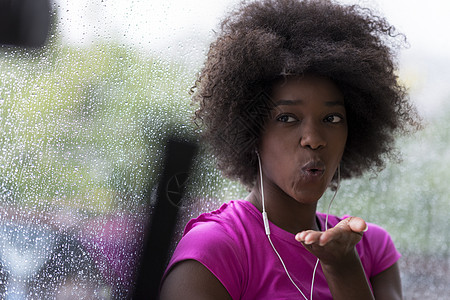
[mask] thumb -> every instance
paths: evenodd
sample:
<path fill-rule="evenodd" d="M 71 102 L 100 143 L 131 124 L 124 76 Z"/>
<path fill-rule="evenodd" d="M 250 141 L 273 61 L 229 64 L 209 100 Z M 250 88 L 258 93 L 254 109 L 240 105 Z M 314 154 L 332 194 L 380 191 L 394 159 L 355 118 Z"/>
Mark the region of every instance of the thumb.
<path fill-rule="evenodd" d="M 353 232 L 359 233 L 363 233 L 367 231 L 368 230 L 368 226 L 367 224 L 362 218 L 358 217 L 349 217 L 347 223 L 350 228 Z"/>

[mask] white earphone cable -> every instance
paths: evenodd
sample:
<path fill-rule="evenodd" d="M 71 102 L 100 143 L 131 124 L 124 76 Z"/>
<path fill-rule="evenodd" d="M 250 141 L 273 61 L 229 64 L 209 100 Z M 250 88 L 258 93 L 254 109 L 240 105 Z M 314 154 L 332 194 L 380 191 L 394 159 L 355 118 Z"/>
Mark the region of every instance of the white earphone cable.
<path fill-rule="evenodd" d="M 262 215 L 266 234 L 270 244 L 280 261 L 284 269 L 284 270 L 291 282 L 301 294 L 305 300 L 308 300 L 308 299 L 294 281 L 293 281 L 282 258 L 276 249 L 270 237 L 270 229 L 267 214 L 265 208 L 265 202 L 263 186 L 263 181 L 261 161 L 258 151 L 257 154 L 259 166 L 260 176 L 261 200 L 262 204 Z M 335 198 L 340 186 L 340 166 L 338 166 L 338 184 L 334 194 L 329 204 L 327 211 L 325 223 L 325 231 L 328 230 L 328 219 L 331 206 Z M 317 259 L 313 272 L 311 286 L 311 292 L 309 300 L 313 299 L 313 293 L 315 277 L 316 271 L 319 263 L 319 259 Z"/>
<path fill-rule="evenodd" d="M 340 187 L 340 165 L 339 163 L 337 170 L 337 176 L 338 174 L 337 182 L 337 186 L 332 198 L 328 206 L 326 215 L 325 224 L 324 232 L 328 230 L 328 220 L 331 207 L 332 203 L 333 203 L 338 191 Z M 310 300 L 313 300 L 313 294 L 315 278 L 317 268 L 320 260 L 318 258 L 317 260 L 314 269 L 312 278 L 311 289 Z"/>
<path fill-rule="evenodd" d="M 265 232 L 270 243 L 274 251 L 278 257 L 287 275 L 291 282 L 301 294 L 304 298 L 305 300 L 309 300 L 308 299 L 297 285 L 293 280 L 290 275 L 287 269 L 283 260 L 273 244 L 270 237 L 270 229 L 267 214 L 265 210 L 265 203 L 263 186 L 262 169 L 261 162 L 258 152 L 257 155 L 258 159 L 260 174 L 261 195 L 262 207 L 263 212 L 262 213 L 265 230 Z"/>

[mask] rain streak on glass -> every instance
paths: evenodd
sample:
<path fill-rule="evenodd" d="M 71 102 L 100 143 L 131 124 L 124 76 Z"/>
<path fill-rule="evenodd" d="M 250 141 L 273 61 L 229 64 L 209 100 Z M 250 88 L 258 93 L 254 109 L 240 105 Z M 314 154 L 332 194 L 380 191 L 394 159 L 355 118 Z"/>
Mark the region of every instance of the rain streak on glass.
<path fill-rule="evenodd" d="M 146 1 L 61 1 L 53 2 L 53 25 L 46 47 L 35 49 L 16 48 L 5 46 L 0 47 L 0 203 L 0 299 L 125 299 L 132 291 L 145 228 L 152 215 L 153 202 L 145 203 L 145 194 L 156 190 L 165 139 L 169 133 L 185 138 L 194 137 L 195 127 L 190 121 L 195 107 L 191 107 L 189 91 L 199 70 L 216 24 L 210 24 L 209 35 L 197 30 L 200 26 L 192 19 L 192 28 L 177 28 L 170 20 L 195 9 L 192 5 L 171 1 L 150 4 Z M 436 295 L 447 296 L 450 272 L 448 219 L 450 186 L 447 182 L 449 177 L 450 153 L 447 146 L 450 142 L 450 129 L 445 117 L 450 111 L 450 104 L 431 120 L 427 128 L 416 137 L 400 140 L 399 145 L 404 159 L 401 164 L 388 163 L 388 167 L 377 177 L 370 176 L 343 183 L 331 213 L 357 215 L 383 226 L 390 232 L 403 257 L 401 263 L 405 298 L 432 298 Z M 189 187 L 183 205 L 176 196 L 173 204 L 179 206 L 181 214 L 174 242 L 179 238 L 186 220 L 200 213 L 216 209 L 221 203 L 246 196 L 246 190 L 237 183 L 222 179 L 210 155 L 204 149 L 196 160 L 192 178 L 177 177 L 172 193 L 183 184 Z M 149 27 L 164 28 L 163 33 L 150 36 Z M 226 11 L 224 5 L 216 7 L 205 1 L 206 9 Z M 320 210 L 324 210 L 331 196 L 327 193 L 320 203 Z"/>

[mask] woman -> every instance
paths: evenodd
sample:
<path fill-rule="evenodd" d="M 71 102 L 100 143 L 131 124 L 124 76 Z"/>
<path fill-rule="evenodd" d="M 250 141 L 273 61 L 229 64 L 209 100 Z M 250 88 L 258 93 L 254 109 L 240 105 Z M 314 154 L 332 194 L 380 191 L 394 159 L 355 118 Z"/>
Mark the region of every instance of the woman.
<path fill-rule="evenodd" d="M 343 6 L 330 1 L 266 0 L 243 4 L 223 22 L 219 36 L 211 46 L 206 63 L 197 81 L 194 99 L 201 106 L 195 115 L 204 127 L 203 136 L 209 143 L 224 175 L 238 180 L 249 188 L 250 192 L 246 199 L 226 203 L 216 211 L 202 215 L 190 221 L 166 271 L 161 290 L 162 299 L 402 299 L 398 262 L 400 256 L 386 230 L 356 217 L 339 218 L 316 212 L 317 202 L 328 187 L 337 190 L 340 179 L 356 177 L 371 169 L 382 169 L 384 157 L 391 155 L 394 135 L 411 131 L 419 126 L 418 118 L 395 74 L 395 64 L 391 47 L 401 36 L 384 20 L 357 6 Z"/>

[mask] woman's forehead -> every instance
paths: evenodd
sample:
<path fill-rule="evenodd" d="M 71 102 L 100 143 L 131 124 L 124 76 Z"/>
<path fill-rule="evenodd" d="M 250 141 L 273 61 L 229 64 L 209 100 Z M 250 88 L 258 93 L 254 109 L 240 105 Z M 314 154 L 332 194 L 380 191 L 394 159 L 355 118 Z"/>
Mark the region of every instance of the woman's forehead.
<path fill-rule="evenodd" d="M 290 105 L 301 104 L 311 98 L 316 98 L 318 97 L 324 99 L 327 103 L 327 105 L 335 105 L 344 103 L 344 97 L 338 86 L 331 80 L 324 77 L 310 76 L 296 77 L 285 78 L 286 80 L 274 83 L 271 96 L 272 106 L 275 107 L 281 105 Z"/>

